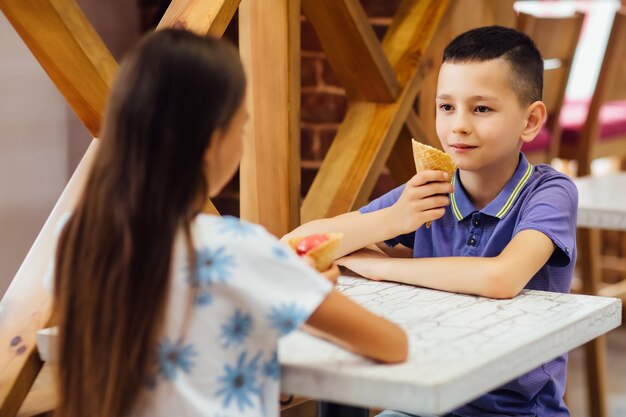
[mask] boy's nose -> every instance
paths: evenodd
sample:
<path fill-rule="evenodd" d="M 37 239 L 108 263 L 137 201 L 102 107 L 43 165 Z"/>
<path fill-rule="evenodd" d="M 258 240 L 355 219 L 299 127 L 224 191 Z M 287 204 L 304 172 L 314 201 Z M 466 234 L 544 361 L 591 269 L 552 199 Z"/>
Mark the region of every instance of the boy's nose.
<path fill-rule="evenodd" d="M 453 133 L 460 134 L 468 134 L 471 130 L 470 126 L 468 122 L 467 117 L 459 111 L 454 119 L 453 126 L 452 124 L 452 129 Z"/>

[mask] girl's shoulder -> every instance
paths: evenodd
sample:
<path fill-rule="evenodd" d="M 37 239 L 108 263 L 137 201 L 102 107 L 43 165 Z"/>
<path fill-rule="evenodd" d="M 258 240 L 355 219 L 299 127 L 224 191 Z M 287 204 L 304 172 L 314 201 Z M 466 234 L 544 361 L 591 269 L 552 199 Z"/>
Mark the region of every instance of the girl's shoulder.
<path fill-rule="evenodd" d="M 192 226 L 192 233 L 197 244 L 205 244 L 209 245 L 218 244 L 222 246 L 235 245 L 240 249 L 247 248 L 257 248 L 262 245 L 275 245 L 279 241 L 263 227 L 240 219 L 232 216 L 219 216 L 203 214 L 197 216 Z"/>

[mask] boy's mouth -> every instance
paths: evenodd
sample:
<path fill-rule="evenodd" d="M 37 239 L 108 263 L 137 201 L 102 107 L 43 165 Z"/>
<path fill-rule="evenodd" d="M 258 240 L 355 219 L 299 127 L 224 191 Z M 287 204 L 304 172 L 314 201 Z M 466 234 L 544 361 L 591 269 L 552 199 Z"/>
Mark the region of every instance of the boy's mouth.
<path fill-rule="evenodd" d="M 477 148 L 477 146 L 474 146 L 466 144 L 458 143 L 453 144 L 449 145 L 455 152 L 460 153 L 467 152 Z"/>

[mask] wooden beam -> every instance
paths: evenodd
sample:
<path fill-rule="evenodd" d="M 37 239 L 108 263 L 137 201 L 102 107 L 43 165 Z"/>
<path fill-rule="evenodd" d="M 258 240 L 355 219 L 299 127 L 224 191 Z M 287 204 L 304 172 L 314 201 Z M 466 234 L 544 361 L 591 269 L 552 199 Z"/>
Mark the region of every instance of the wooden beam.
<path fill-rule="evenodd" d="M 239 10 L 239 41 L 240 51 L 248 79 L 247 106 L 250 117 L 248 124 L 240 173 L 241 183 L 240 199 L 241 203 L 241 217 L 264 226 L 273 234 L 281 236 L 299 224 L 300 177 L 299 157 L 300 153 L 300 134 L 299 123 L 300 101 L 300 0 L 243 0 Z"/>
<path fill-rule="evenodd" d="M 420 62 L 448 6 L 448 1 L 424 0 L 404 0 L 400 6 L 397 14 L 383 41 L 383 48 L 396 74 L 402 88 L 396 102 L 389 104 L 380 104 L 359 102 L 351 104 L 345 119 L 340 126 L 337 134 L 302 206 L 303 221 L 340 214 L 354 209 L 366 202 L 410 111 L 421 82 Z"/>
<path fill-rule="evenodd" d="M 0 345 L 4 351 L 0 357 L 0 417 L 11 417 L 15 415 L 38 374 L 41 366 L 36 347 L 36 331 L 45 327 L 49 319 L 51 299 L 51 293 L 43 287 L 43 279 L 47 272 L 56 246 L 57 234 L 55 230 L 61 215 L 72 210 L 81 192 L 97 148 L 97 140 L 93 140 L 86 153 L 62 194 L 0 303 Z"/>
<path fill-rule="evenodd" d="M 168 8 L 157 27 L 157 30 L 169 27 L 176 28 L 184 28 L 202 35 L 210 34 L 217 37 L 221 37 L 232 19 L 239 5 L 240 0 L 172 0 Z"/>
<path fill-rule="evenodd" d="M 117 67 L 117 63 L 83 13 L 73 0 L 43 0 L 35 1 L 13 0 L 0 0 L 0 8 L 10 22 L 82 122 L 93 136 L 98 136 L 103 108 Z"/>
<path fill-rule="evenodd" d="M 341 85 L 345 88 L 348 98 L 353 101 L 394 102 L 399 90 L 399 86 L 394 72 L 388 61 L 374 32 L 358 0 L 302 0 L 303 11 L 314 28 L 328 60 Z"/>

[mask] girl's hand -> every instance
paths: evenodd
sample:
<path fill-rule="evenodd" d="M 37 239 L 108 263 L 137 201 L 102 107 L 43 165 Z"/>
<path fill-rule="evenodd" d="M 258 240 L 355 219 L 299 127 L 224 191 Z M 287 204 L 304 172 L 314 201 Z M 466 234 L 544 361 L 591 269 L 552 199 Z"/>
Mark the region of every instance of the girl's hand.
<path fill-rule="evenodd" d="M 441 218 L 445 212 L 445 206 L 450 205 L 450 200 L 446 194 L 453 193 L 453 187 L 449 182 L 449 175 L 443 171 L 428 170 L 419 172 L 408 181 L 400 197 L 396 203 L 390 207 L 390 218 L 398 235 L 413 232 L 427 222 Z"/>
<path fill-rule="evenodd" d="M 380 280 L 382 279 L 373 273 L 373 266 L 376 264 L 389 258 L 389 256 L 379 251 L 365 248 L 338 259 L 336 262 L 340 265 L 348 269 L 365 278 L 373 280 Z"/>
<path fill-rule="evenodd" d="M 323 276 L 335 285 L 338 283 L 338 280 L 340 273 L 338 265 L 334 262 L 333 262 L 328 270 L 321 272 L 322 277 Z"/>
<path fill-rule="evenodd" d="M 340 273 L 338 266 L 334 261 L 329 268 L 325 271 L 320 272 L 321 275 L 335 285 L 337 284 Z M 307 255 L 303 255 L 301 258 L 310 266 L 315 269 L 315 261 L 311 257 Z"/>

